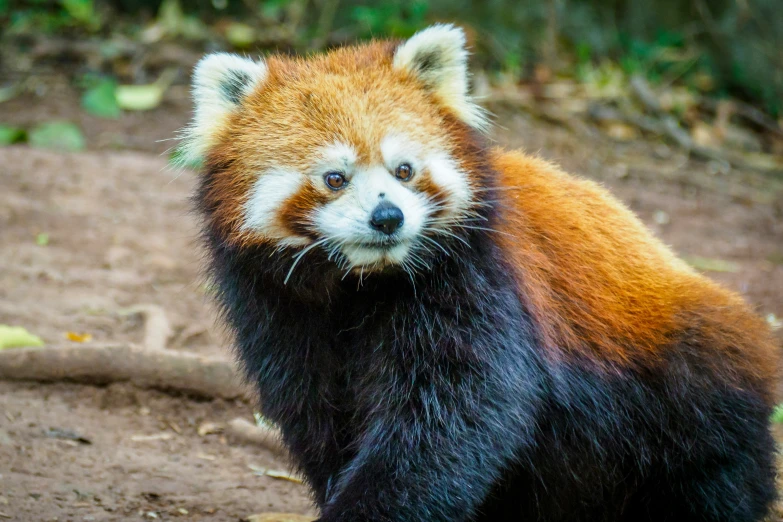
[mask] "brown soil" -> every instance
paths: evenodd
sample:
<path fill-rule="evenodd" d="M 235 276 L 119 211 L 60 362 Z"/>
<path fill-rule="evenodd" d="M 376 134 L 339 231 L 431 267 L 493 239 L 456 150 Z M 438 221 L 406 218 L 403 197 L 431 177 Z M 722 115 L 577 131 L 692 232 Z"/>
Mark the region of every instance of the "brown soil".
<path fill-rule="evenodd" d="M 21 98 L 0 105 L 0 122 L 25 125 L 45 119 L 68 118 L 82 122 L 92 151 L 68 156 L 19 146 L 0 150 L 0 324 L 24 326 L 51 344 L 65 343 L 65 332 L 90 333 L 95 341 L 140 341 L 143 330 L 140 317 L 121 313 L 136 304 L 153 303 L 163 307 L 176 331 L 169 348 L 229 357 L 226 339 L 218 326 L 200 277 L 195 221 L 188 211 L 187 198 L 193 187 L 194 174 L 169 171 L 161 154 L 169 145 L 154 140 L 167 138 L 187 120 L 187 107 L 181 91 L 174 90 L 162 107 L 146 115 L 128 115 L 114 122 L 82 115 L 76 95 L 68 91 L 43 99 Z M 199 435 L 197 429 L 205 422 L 225 422 L 239 416 L 251 419 L 252 408 L 243 402 L 201 401 L 118 385 L 99 387 L 63 384 L 0 383 L 0 518 L 19 521 L 168 519 L 234 521 L 261 511 L 312 512 L 304 486 L 255 474 L 249 466 L 287 470 L 287 463 L 259 447 L 240 444 L 219 434 Z M 644 142 L 614 143 L 592 131 L 578 132 L 499 106 L 501 126 L 497 133 L 499 143 L 525 148 L 561 162 L 567 169 L 604 181 L 680 254 L 735 262 L 737 271 L 708 274 L 745 295 L 764 314 L 783 315 L 783 181 L 749 173 L 714 174 L 715 166 L 686 160 L 681 153 L 660 144 Z M 90 444 L 52 436 L 52 429 L 74 431 Z M 37 234 L 49 234 L 48 245 L 36 245 Z M 163 434 L 167 439 L 141 440 L 134 436 Z"/>

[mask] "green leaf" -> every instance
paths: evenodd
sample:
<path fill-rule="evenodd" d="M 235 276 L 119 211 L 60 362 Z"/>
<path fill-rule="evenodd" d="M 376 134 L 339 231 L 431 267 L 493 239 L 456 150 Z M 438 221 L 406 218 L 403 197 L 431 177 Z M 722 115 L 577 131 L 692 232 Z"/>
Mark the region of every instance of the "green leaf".
<path fill-rule="evenodd" d="M 29 131 L 28 138 L 30 145 L 34 147 L 73 152 L 83 150 L 86 146 L 86 141 L 79 127 L 70 122 L 64 121 L 53 121 L 38 125 Z"/>
<path fill-rule="evenodd" d="M 179 0 L 163 0 L 159 7 L 157 18 L 157 22 L 165 31 L 168 35 L 178 35 L 184 18 L 184 14 Z"/>
<path fill-rule="evenodd" d="M 59 0 L 62 7 L 71 18 L 90 29 L 95 30 L 100 27 L 100 20 L 94 8 L 94 4 L 93 0 Z"/>
<path fill-rule="evenodd" d="M 25 141 L 26 137 L 26 133 L 24 129 L 0 124 L 0 146 L 4 146 Z"/>
<path fill-rule="evenodd" d="M 50 237 L 48 233 L 40 233 L 36 235 L 36 244 L 39 246 L 46 246 L 48 245 L 50 241 Z"/>
<path fill-rule="evenodd" d="M 683 256 L 683 259 L 690 265 L 698 270 L 706 271 L 735 273 L 739 271 L 740 267 L 736 263 L 719 259 L 715 259 L 696 256 Z"/>
<path fill-rule="evenodd" d="M 117 87 L 116 94 L 117 102 L 120 108 L 128 110 L 139 111 L 149 110 L 155 108 L 161 103 L 163 93 L 159 86 L 152 84 L 146 85 L 121 85 Z"/>
<path fill-rule="evenodd" d="M 117 85 L 115 81 L 111 79 L 100 79 L 92 86 L 86 90 L 82 97 L 82 105 L 87 112 L 95 116 L 107 118 L 117 118 L 122 114 L 116 98 L 116 91 Z"/>
<path fill-rule="evenodd" d="M 783 404 L 780 404 L 775 407 L 771 416 L 771 420 L 776 423 L 783 423 Z"/>
<path fill-rule="evenodd" d="M 256 38 L 255 31 L 252 27 L 246 24 L 236 22 L 230 24 L 227 28 L 225 34 L 226 38 L 231 45 L 236 48 L 245 48 L 249 47 L 254 43 Z"/>
<path fill-rule="evenodd" d="M 43 340 L 39 337 L 29 332 L 24 327 L 16 327 L 0 324 L 0 350 L 10 348 L 34 346 L 43 346 L 44 344 Z"/>
<path fill-rule="evenodd" d="M 115 93 L 118 105 L 123 109 L 135 111 L 141 111 L 153 109 L 161 103 L 164 94 L 176 76 L 176 70 L 172 68 L 164 70 L 160 77 L 153 84 L 139 85 L 121 85 L 117 87 Z"/>

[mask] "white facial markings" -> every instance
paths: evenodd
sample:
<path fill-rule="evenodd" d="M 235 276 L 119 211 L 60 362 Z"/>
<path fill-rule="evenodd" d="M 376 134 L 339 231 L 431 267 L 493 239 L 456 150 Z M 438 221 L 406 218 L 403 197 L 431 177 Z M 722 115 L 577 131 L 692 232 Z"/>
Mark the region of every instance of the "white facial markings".
<path fill-rule="evenodd" d="M 415 176 L 426 176 L 447 195 L 442 204 L 446 215 L 456 215 L 470 206 L 471 190 L 467 176 L 452 157 L 433 140 L 425 145 L 409 139 L 400 133 L 391 133 L 380 142 L 382 162 L 368 167 L 359 165 L 356 149 L 339 141 L 328 145 L 315 152 L 313 163 L 303 171 L 279 166 L 267 170 L 258 177 L 245 204 L 243 229 L 275 241 L 282 246 L 304 246 L 312 244 L 312 239 L 294 235 L 280 220 L 280 212 L 286 201 L 300 191 L 306 184 L 313 183 L 318 189 L 330 194 L 330 202 L 312 209 L 312 224 L 322 238 L 327 240 L 324 249 L 338 248 L 350 266 L 372 269 L 386 265 L 404 265 L 410 256 L 414 259 L 427 227 L 437 228 L 442 226 L 428 220 L 438 211 L 427 193 L 417 190 Z M 405 219 L 397 230 L 387 235 L 371 225 L 372 213 L 381 202 L 398 206 Z M 348 181 L 340 190 L 331 193 L 323 178 L 329 172 L 341 172 Z M 414 169 L 412 181 L 406 182 L 396 178 L 394 172 L 404 162 Z"/>
<path fill-rule="evenodd" d="M 406 139 L 402 134 L 396 133 L 390 133 L 381 140 L 380 147 L 384 163 L 389 172 L 393 172 L 401 163 L 409 163 L 413 168 L 415 173 L 422 167 L 422 163 L 420 159 L 422 155 L 422 147 L 416 143 Z"/>
<path fill-rule="evenodd" d="M 256 181 L 244 206 L 244 221 L 242 229 L 246 231 L 251 231 L 267 238 L 277 240 L 281 245 L 292 246 L 308 244 L 312 241 L 304 237 L 294 236 L 280 224 L 278 214 L 285 201 L 298 192 L 306 181 L 305 176 L 294 170 L 276 167 L 261 174 Z"/>
<path fill-rule="evenodd" d="M 385 164 L 391 171 L 403 162 L 409 163 L 416 173 L 423 169 L 427 169 L 432 182 L 450 194 L 446 203 L 447 211 L 455 214 L 466 210 L 470 205 L 472 198 L 471 190 L 466 173 L 462 171 L 456 161 L 444 150 L 427 151 L 423 145 L 407 139 L 400 133 L 391 133 L 382 140 L 380 145 Z"/>
<path fill-rule="evenodd" d="M 428 158 L 427 164 L 431 180 L 437 185 L 449 192 L 451 197 L 447 198 L 446 204 L 452 213 L 458 213 L 468 209 L 472 199 L 472 192 L 468 180 L 467 174 L 460 169 L 456 161 L 447 154 L 442 152 L 433 155 Z"/>
<path fill-rule="evenodd" d="M 320 209 L 315 214 L 314 221 L 321 234 L 341 246 L 341 250 L 352 266 L 369 266 L 382 263 L 401 263 L 405 258 L 413 242 L 421 232 L 427 213 L 427 199 L 412 191 L 396 178 L 384 167 L 377 166 L 360 170 L 355 170 L 349 183 L 341 192 L 340 196 Z M 370 226 L 371 213 L 382 200 L 397 206 L 404 214 L 404 222 L 392 239 L 395 243 L 389 244 L 389 238 Z"/>
<path fill-rule="evenodd" d="M 357 159 L 357 154 L 353 147 L 342 142 L 335 142 L 319 150 L 318 159 L 315 164 L 313 170 L 315 175 L 323 175 L 329 172 L 335 171 L 350 174 L 353 169 Z"/>

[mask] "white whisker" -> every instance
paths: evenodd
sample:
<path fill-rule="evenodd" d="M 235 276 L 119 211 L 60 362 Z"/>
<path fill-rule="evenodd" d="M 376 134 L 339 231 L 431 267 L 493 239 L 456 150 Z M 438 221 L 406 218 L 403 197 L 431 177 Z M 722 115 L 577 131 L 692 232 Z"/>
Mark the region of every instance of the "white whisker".
<path fill-rule="evenodd" d="M 327 242 L 329 238 L 325 238 L 317 241 L 310 245 L 305 248 L 295 256 L 292 265 L 287 274 L 284 280 L 283 284 L 286 285 L 294 269 L 297 265 L 299 261 L 307 252 L 320 245 Z"/>

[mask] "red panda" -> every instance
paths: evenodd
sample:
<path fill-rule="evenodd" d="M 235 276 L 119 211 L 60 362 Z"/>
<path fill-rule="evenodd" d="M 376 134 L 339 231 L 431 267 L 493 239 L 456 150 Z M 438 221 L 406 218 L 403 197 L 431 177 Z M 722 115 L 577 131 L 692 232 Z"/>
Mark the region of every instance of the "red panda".
<path fill-rule="evenodd" d="M 623 205 L 595 183 L 568 175 L 542 159 L 487 146 L 485 114 L 470 96 L 464 33 L 452 25 L 435 25 L 402 42 L 377 41 L 305 58 L 273 56 L 258 61 L 227 54 L 208 55 L 194 71 L 195 116 L 185 133 L 186 156 L 204 163 L 195 202 L 203 218 L 203 234 L 222 312 L 235 335 L 238 358 L 248 379 L 257 387 L 262 412 L 279 426 L 285 443 L 312 490 L 322 522 L 385 521 L 759 521 L 775 497 L 774 445 L 768 424 L 780 355 L 766 326 L 739 297 L 695 273 L 660 242 Z"/>

